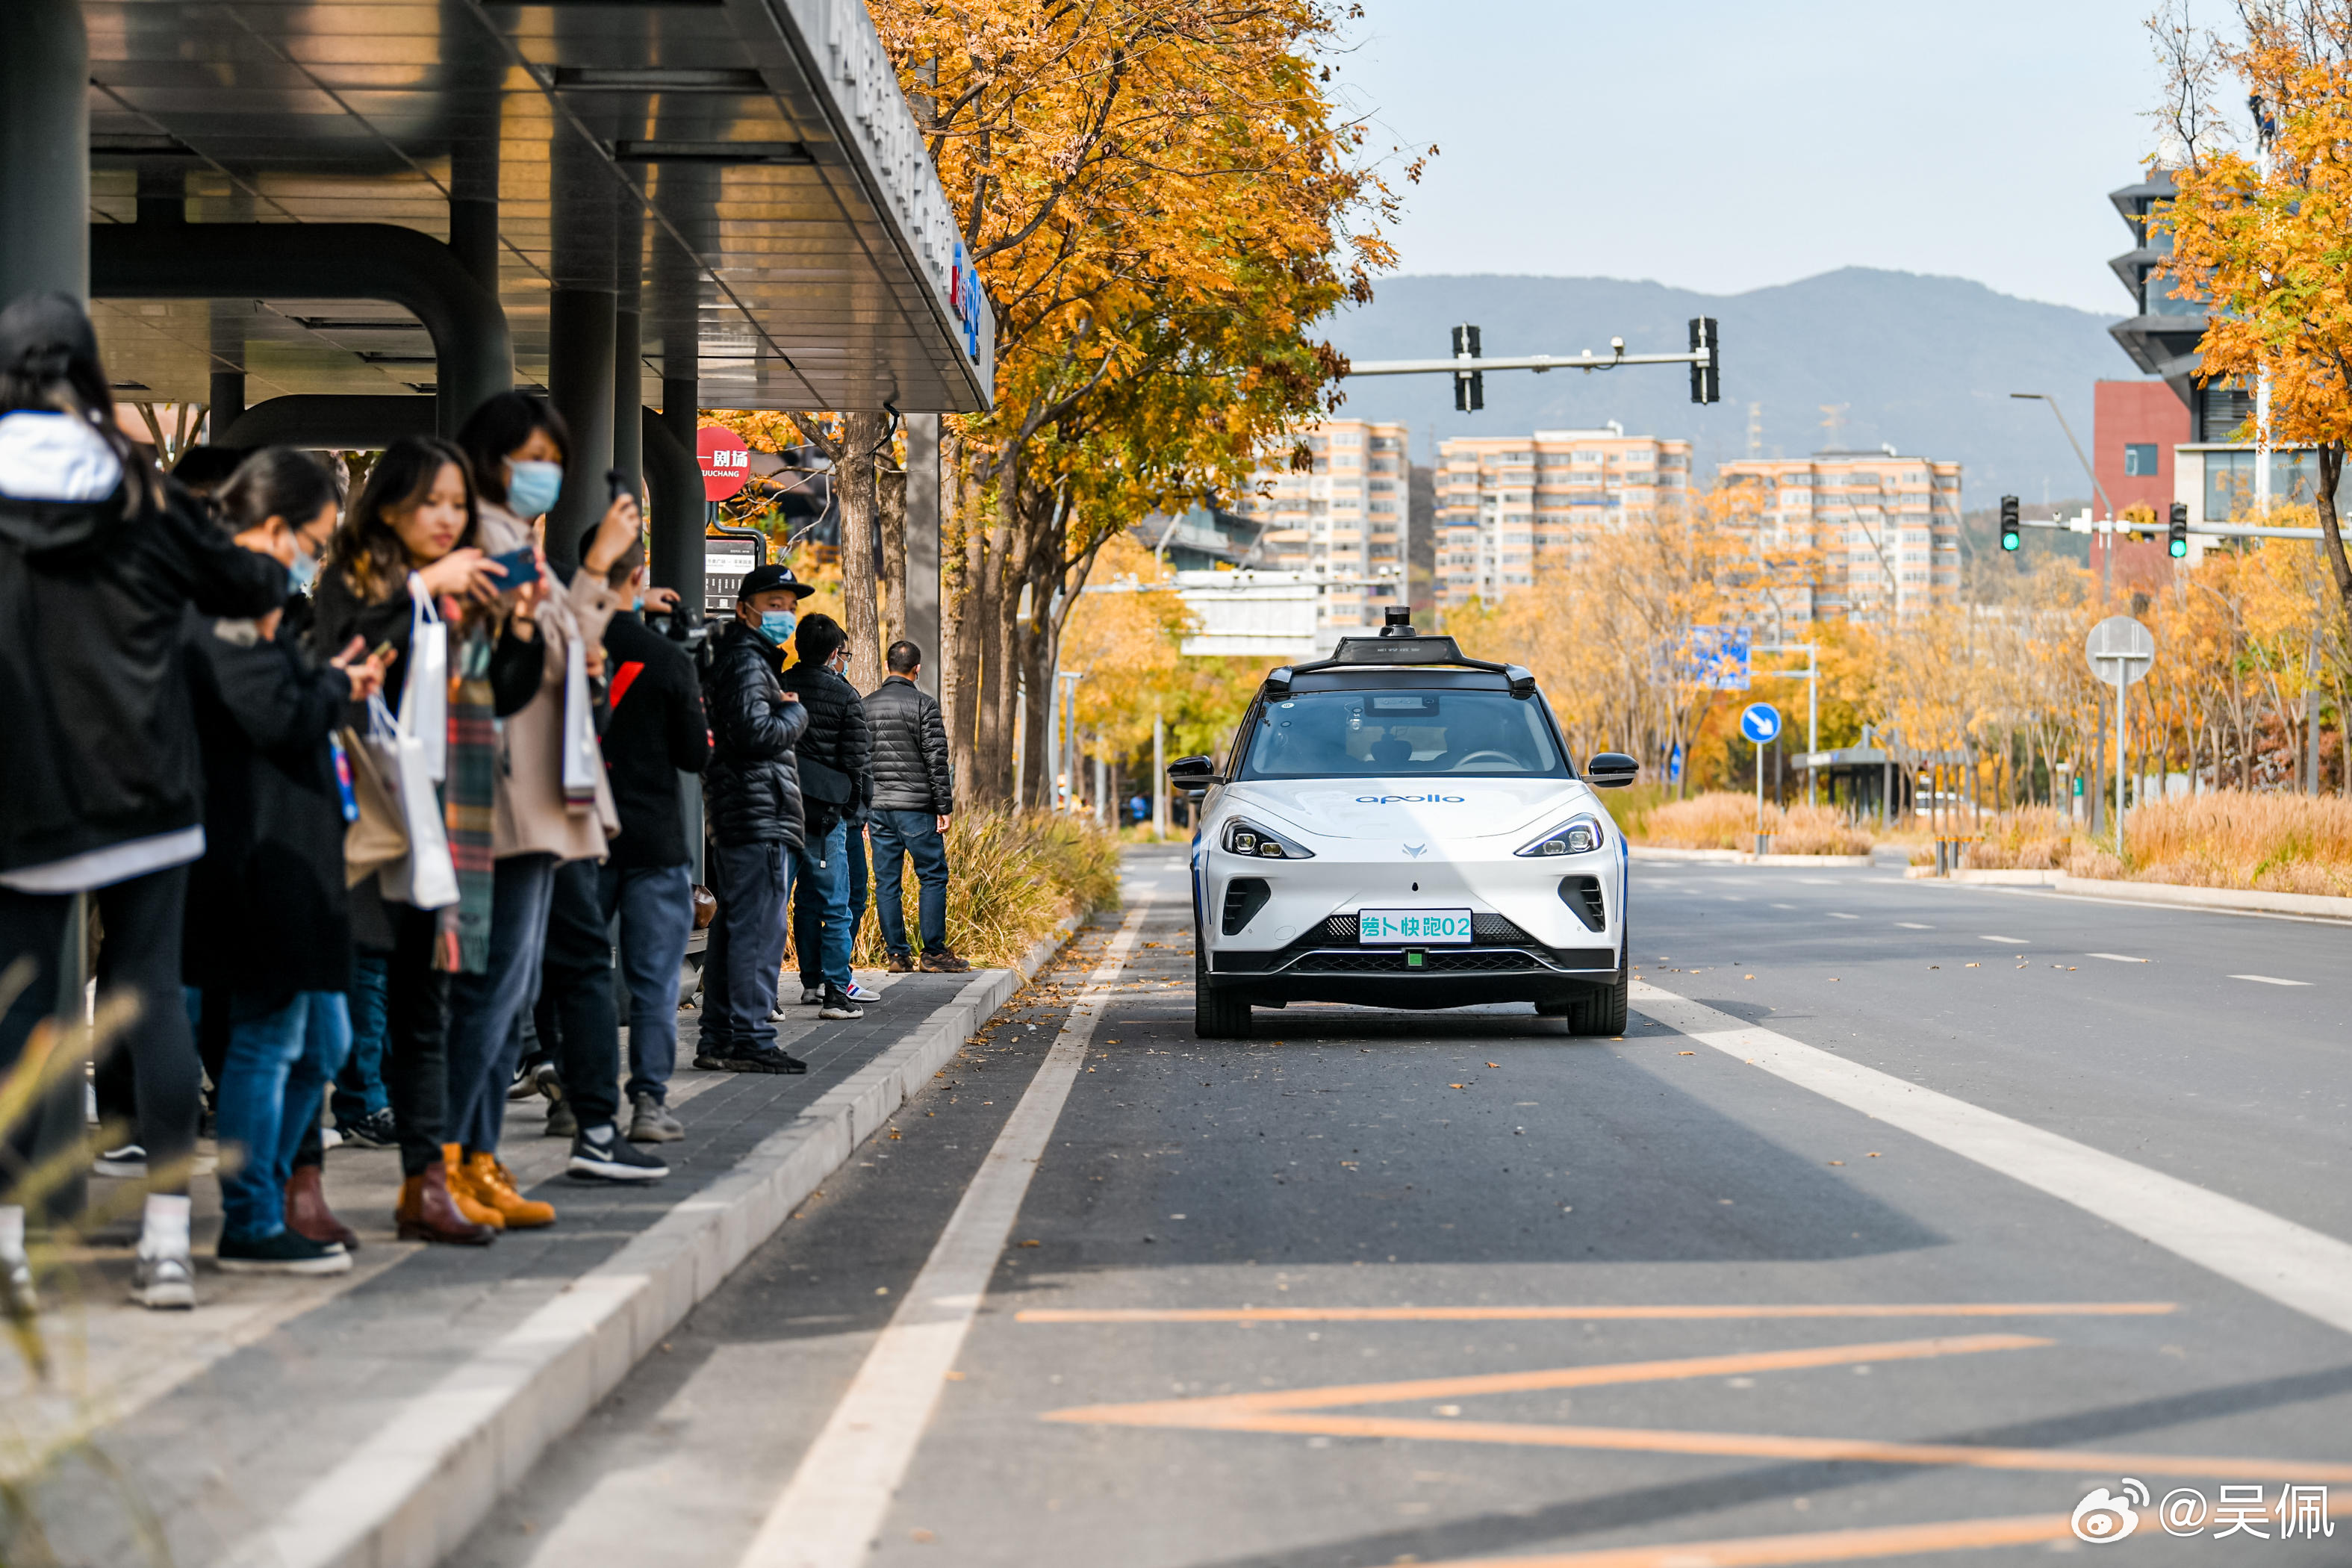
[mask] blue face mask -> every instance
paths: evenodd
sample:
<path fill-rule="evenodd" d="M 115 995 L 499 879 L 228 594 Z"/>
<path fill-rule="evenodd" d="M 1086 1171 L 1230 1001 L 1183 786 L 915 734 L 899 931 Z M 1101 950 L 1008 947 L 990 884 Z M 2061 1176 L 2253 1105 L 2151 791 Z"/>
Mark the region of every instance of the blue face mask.
<path fill-rule="evenodd" d="M 290 593 L 308 593 L 312 589 L 318 575 L 318 565 L 315 558 L 303 553 L 298 546 L 294 561 L 288 568 Z"/>
<path fill-rule="evenodd" d="M 761 613 L 761 628 L 769 640 L 782 647 L 792 638 L 796 624 L 796 615 L 791 610 L 772 610 Z"/>
<path fill-rule="evenodd" d="M 542 460 L 511 460 L 508 493 L 509 507 L 518 517 L 528 520 L 551 511 L 561 493 L 563 469 L 560 464 Z"/>

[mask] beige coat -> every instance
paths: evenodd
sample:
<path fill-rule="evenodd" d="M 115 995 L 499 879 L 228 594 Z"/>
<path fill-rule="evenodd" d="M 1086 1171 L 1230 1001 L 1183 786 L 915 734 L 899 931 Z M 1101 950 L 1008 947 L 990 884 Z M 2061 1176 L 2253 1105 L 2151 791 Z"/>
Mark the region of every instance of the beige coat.
<path fill-rule="evenodd" d="M 499 756 L 494 795 L 493 858 L 547 852 L 561 860 L 604 858 L 607 838 L 619 832 L 617 812 L 600 754 L 593 773 L 593 805 L 568 804 L 562 785 L 562 744 L 567 649 L 576 637 L 590 648 L 598 647 L 620 599 L 602 577 L 582 570 L 562 595 L 542 601 L 536 616 L 543 658 L 541 688 L 525 707 L 500 721 Z M 533 542 L 530 528 L 500 506 L 484 500 L 479 508 L 481 547 L 492 553 L 507 552 Z"/>

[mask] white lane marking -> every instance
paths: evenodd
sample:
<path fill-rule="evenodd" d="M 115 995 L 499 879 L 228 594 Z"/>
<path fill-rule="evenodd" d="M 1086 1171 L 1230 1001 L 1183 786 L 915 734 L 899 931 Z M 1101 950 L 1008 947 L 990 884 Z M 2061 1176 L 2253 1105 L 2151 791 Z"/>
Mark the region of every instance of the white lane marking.
<path fill-rule="evenodd" d="M 1937 929 L 1933 926 L 1918 922 L 1904 921 L 1896 921 L 1896 926 L 1901 929 L 1924 931 Z"/>
<path fill-rule="evenodd" d="M 865 1561 L 929 1422 L 985 1291 L 1113 988 L 1160 889 L 1154 882 L 1115 934 L 1041 1066 L 966 1191 L 918 1277 L 740 1560 L 741 1568 L 856 1568 Z"/>
<path fill-rule="evenodd" d="M 1857 920 L 1861 918 L 1854 914 L 1839 911 L 1828 911 L 1828 918 L 1850 920 Z"/>
<path fill-rule="evenodd" d="M 2257 974 L 2246 973 L 2244 974 L 2233 974 L 2228 977 L 2252 982 L 2283 986 L 2305 986 L 2311 983 L 2297 980 Z"/>
<path fill-rule="evenodd" d="M 1979 939 L 2010 945 L 2024 945 L 2027 940 L 1999 934 L 1980 934 Z"/>
<path fill-rule="evenodd" d="M 2109 952 L 2092 952 L 2088 956 L 2110 961 L 2133 963 L 2145 963 L 2149 962 L 2147 959 Z"/>
<path fill-rule="evenodd" d="M 2246 1288 L 2345 1331 L 2352 1333 L 2352 1246 L 2253 1206 L 2041 1129 L 1869 1068 L 1637 981 L 1632 996 L 1640 1012 L 1696 1041 L 2042 1191 Z"/>
<path fill-rule="evenodd" d="M 1793 910 L 1798 907 L 1790 904 L 1781 903 L 1771 903 L 1770 908 L 1782 910 Z"/>

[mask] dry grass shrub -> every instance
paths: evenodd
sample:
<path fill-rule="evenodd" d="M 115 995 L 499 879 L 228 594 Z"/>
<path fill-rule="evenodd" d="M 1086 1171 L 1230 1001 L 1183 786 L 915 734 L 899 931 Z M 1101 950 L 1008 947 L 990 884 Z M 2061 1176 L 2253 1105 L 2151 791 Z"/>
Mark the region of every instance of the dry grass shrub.
<path fill-rule="evenodd" d="M 946 841 L 950 869 L 946 935 L 950 945 L 978 967 L 1008 967 L 1066 915 L 1117 905 L 1119 845 L 1115 836 L 1068 814 L 968 810 L 951 816 Z M 877 918 L 862 921 L 853 963 L 877 968 L 887 959 Z M 919 888 L 910 861 L 901 876 L 904 916 L 910 943 L 919 942 L 917 900 Z"/>
<path fill-rule="evenodd" d="M 2069 816 L 2053 807 L 2028 806 L 1993 814 L 1979 820 L 1980 841 L 1965 846 L 1961 865 L 1967 868 L 2066 870 L 2082 849 L 2074 841 L 2076 829 Z"/>
<path fill-rule="evenodd" d="M 1646 843 L 1686 848 L 1753 849 L 1758 817 L 1754 797 L 1727 792 L 1710 792 L 1683 801 L 1659 805 L 1645 814 Z M 1857 855 L 1870 853 L 1873 837 L 1833 807 L 1793 805 L 1784 810 L 1767 805 L 1762 816 L 1765 830 L 1773 835 L 1772 851 L 1802 855 Z"/>
<path fill-rule="evenodd" d="M 2227 791 L 2213 795 L 2154 802 L 2131 811 L 2125 834 L 2129 868 L 2074 873 L 2197 886 L 2340 896 L 2352 895 L 2352 802 L 2341 797 Z"/>

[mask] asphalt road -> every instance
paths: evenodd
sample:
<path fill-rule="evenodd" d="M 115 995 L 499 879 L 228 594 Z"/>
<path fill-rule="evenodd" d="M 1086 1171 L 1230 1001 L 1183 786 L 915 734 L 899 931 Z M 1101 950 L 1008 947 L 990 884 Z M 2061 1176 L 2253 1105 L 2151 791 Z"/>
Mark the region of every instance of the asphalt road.
<path fill-rule="evenodd" d="M 452 1562 L 480 1568 L 597 1563 L 787 1568 L 906 1564 L 1297 1568 L 1402 1563 L 1598 1568 L 1866 1562 L 1999 1563 L 2068 1550 L 2128 1563 L 2352 1562 L 2352 1519 L 2316 1541 L 2278 1517 L 2286 1486 L 2352 1510 L 2352 1190 L 2347 1176 L 2349 933 L 2339 927 L 1903 881 L 1892 872 L 1635 865 L 1636 1017 L 1623 1040 L 1567 1040 L 1524 1008 L 1408 1016 L 1320 1005 L 1260 1013 L 1250 1042 L 1192 1038 L 1189 919 L 1179 859 L 1157 851 L 1130 857 L 1128 915 L 1100 923 L 1049 984 L 1032 989 L 550 1457 Z M 2137 1520 L 2128 1539 L 2088 1545 L 2070 1522 L 2093 1488 L 2115 1491 Z M 2182 1488 L 2203 1500 L 2193 1533 L 2168 1535 L 2161 1501 Z"/>

